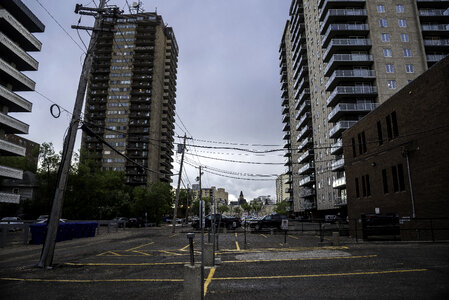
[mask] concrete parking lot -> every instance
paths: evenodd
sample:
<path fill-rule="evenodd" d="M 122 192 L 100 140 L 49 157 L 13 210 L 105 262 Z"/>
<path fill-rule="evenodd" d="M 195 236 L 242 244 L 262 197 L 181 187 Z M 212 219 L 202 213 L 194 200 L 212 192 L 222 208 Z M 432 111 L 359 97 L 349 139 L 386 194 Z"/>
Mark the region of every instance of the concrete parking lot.
<path fill-rule="evenodd" d="M 250 233 L 245 234 L 241 229 L 219 234 L 217 255 L 221 260 L 221 264 L 205 270 L 205 299 L 281 299 L 364 298 L 373 299 L 382 296 L 390 298 L 416 298 L 437 299 L 446 298 L 449 294 L 449 243 L 358 243 L 347 237 L 341 237 L 339 246 L 320 244 L 320 237 L 312 232 L 290 231 L 287 235 L 268 232 Z M 47 270 L 36 268 L 42 246 L 14 244 L 0 250 L 0 299 L 114 299 L 123 298 L 146 299 L 183 299 L 184 264 L 189 263 L 189 249 L 186 234 L 191 229 L 178 227 L 173 235 L 171 227 L 146 228 L 121 230 L 109 233 L 104 232 L 95 237 L 57 243 L 53 269 Z M 195 260 L 200 262 L 200 232 L 194 238 Z"/>

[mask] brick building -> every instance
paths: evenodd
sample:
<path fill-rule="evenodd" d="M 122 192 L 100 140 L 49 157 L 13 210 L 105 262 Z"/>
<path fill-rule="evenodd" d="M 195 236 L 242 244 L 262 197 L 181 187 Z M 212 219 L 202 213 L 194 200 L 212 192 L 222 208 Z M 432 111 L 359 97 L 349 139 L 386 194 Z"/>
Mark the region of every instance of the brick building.
<path fill-rule="evenodd" d="M 358 219 L 365 214 L 393 214 L 399 216 L 402 239 L 421 239 L 430 234 L 430 230 L 414 231 L 402 230 L 409 228 L 440 228 L 449 225 L 449 196 L 448 192 L 449 180 L 449 136 L 447 132 L 449 128 L 449 57 L 446 57 L 405 87 L 352 127 L 343 133 L 343 142 L 348 198 L 348 215 L 350 219 Z M 449 230 L 436 230 L 433 238 L 449 238 Z M 354 220 L 350 220 L 350 227 L 354 228 Z M 429 218 L 433 218 L 432 223 Z"/>

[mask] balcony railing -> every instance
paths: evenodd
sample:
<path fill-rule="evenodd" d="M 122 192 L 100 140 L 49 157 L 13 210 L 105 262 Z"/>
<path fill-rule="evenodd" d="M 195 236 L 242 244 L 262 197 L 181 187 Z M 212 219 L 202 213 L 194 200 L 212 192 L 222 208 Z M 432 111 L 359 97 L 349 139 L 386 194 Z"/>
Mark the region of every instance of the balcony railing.
<path fill-rule="evenodd" d="M 419 10 L 419 16 L 449 16 L 449 9 L 443 10 L 445 9 L 421 9 L 423 10 Z"/>
<path fill-rule="evenodd" d="M 306 96 L 310 95 L 310 90 L 309 88 L 305 88 L 299 96 L 298 99 L 299 102 L 301 102 L 307 98 Z"/>
<path fill-rule="evenodd" d="M 16 194 L 4 193 L 0 192 L 0 203 L 10 203 L 19 204 L 20 202 L 20 194 Z"/>
<path fill-rule="evenodd" d="M 0 98 L 6 99 L 7 101 L 5 105 L 9 107 L 8 111 L 11 112 L 30 112 L 32 109 L 32 103 L 28 101 L 20 96 L 8 90 L 0 84 Z M 1 101 L 4 103 L 4 100 Z"/>
<path fill-rule="evenodd" d="M 349 64 L 357 62 L 373 62 L 373 57 L 372 55 L 362 54 L 334 54 L 330 60 L 324 71 L 325 75 L 325 76 L 329 76 L 331 71 L 335 68 L 338 63 L 342 63 Z"/>
<path fill-rule="evenodd" d="M 318 7 L 321 8 L 326 9 L 326 8 L 329 4 L 336 3 L 340 3 L 343 1 L 339 0 L 319 0 Z M 347 5 L 354 4 L 358 4 L 360 5 L 365 3 L 365 0 L 346 0 L 344 1 Z"/>
<path fill-rule="evenodd" d="M 307 125 L 303 127 L 299 133 L 297 137 L 297 141 L 298 141 L 308 132 L 312 130 L 312 129 L 311 125 Z"/>
<path fill-rule="evenodd" d="M 308 171 L 314 170 L 314 162 L 310 162 L 305 164 L 299 169 L 298 173 L 301 175 L 307 172 Z"/>
<path fill-rule="evenodd" d="M 449 54 L 437 54 L 439 55 L 434 54 L 432 55 L 426 55 L 427 61 L 430 62 L 437 62 L 446 57 Z"/>
<path fill-rule="evenodd" d="M 424 40 L 424 45 L 427 46 L 449 46 L 449 39 L 441 39 L 437 40 Z"/>
<path fill-rule="evenodd" d="M 0 177 L 4 177 L 8 178 L 19 179 L 21 180 L 23 177 L 23 171 L 18 169 L 13 168 L 0 165 Z"/>
<path fill-rule="evenodd" d="M 342 139 L 338 139 L 337 142 L 331 145 L 331 154 L 333 154 L 334 155 L 342 150 L 343 150 L 343 144 Z"/>
<path fill-rule="evenodd" d="M 315 182 L 315 178 L 314 175 L 309 175 L 311 176 L 306 176 L 300 180 L 299 181 L 299 186 L 303 186 Z"/>
<path fill-rule="evenodd" d="M 346 179 L 344 175 L 343 177 L 337 178 L 334 180 L 333 181 L 333 188 L 344 188 L 346 185 Z"/>
<path fill-rule="evenodd" d="M 313 138 L 311 137 L 305 137 L 307 138 L 303 139 L 298 147 L 298 151 L 300 151 L 307 145 L 313 143 Z"/>
<path fill-rule="evenodd" d="M 344 167 L 344 157 L 341 158 L 337 160 L 332 162 L 332 166 L 331 164 L 332 171 L 336 171 L 339 170 Z"/>
<path fill-rule="evenodd" d="M 13 27 L 15 31 L 16 31 L 23 37 L 21 45 L 22 48 L 27 51 L 40 51 L 41 49 L 42 43 L 33 35 L 17 20 L 6 10 L 4 9 L 0 9 L 0 19 L 3 19 Z"/>
<path fill-rule="evenodd" d="M 296 117 L 297 115 L 296 119 L 298 119 L 299 116 L 303 113 L 305 109 L 310 107 L 311 101 L 309 100 L 307 100 L 303 102 L 302 103 L 299 107 L 296 107 L 297 111 L 298 111 Z"/>
<path fill-rule="evenodd" d="M 377 87 L 373 86 L 337 86 L 331 94 L 327 99 L 327 106 L 332 106 L 334 105 L 334 101 L 338 99 L 338 96 L 346 95 L 363 96 L 367 97 L 368 96 L 373 96 L 377 95 Z"/>
<path fill-rule="evenodd" d="M 309 112 L 305 112 L 300 119 L 296 127 L 297 129 L 298 130 L 300 126 L 302 126 L 304 122 L 310 119 L 311 115 L 311 113 Z"/>
<path fill-rule="evenodd" d="M 332 74 L 328 80 L 326 84 L 326 90 L 330 90 L 329 89 L 333 84 L 336 79 L 352 78 L 361 79 L 375 79 L 376 77 L 376 72 L 373 70 L 335 70 Z"/>
<path fill-rule="evenodd" d="M 355 46 L 359 47 L 364 46 L 367 48 L 372 45 L 370 39 L 332 39 L 327 47 L 327 49 L 323 56 L 324 61 L 327 61 L 328 56 L 329 52 L 334 50 L 334 47 L 341 47 L 346 49 L 347 48 L 349 49 Z"/>
<path fill-rule="evenodd" d="M 9 64 L 7 62 L 0 58 L 0 70 L 9 75 L 11 79 L 6 79 L 14 86 L 14 90 L 29 91 L 33 91 L 35 87 L 35 82 L 14 68 Z"/>
<path fill-rule="evenodd" d="M 339 31 L 351 33 L 358 33 L 362 34 L 364 32 L 368 33 L 369 29 L 369 28 L 368 24 L 330 24 L 323 38 L 322 45 L 324 47 L 326 47 L 329 41 L 329 37 L 330 37 L 332 32 Z"/>
<path fill-rule="evenodd" d="M 3 140 L 0 139 L 0 153 L 3 152 L 5 152 L 13 154 L 19 156 L 25 156 L 25 148 L 23 147 L 7 141 Z"/>
<path fill-rule="evenodd" d="M 334 117 L 339 113 L 348 112 L 369 112 L 373 110 L 378 107 L 378 103 L 338 103 L 334 108 L 329 114 L 328 117 L 328 121 L 334 122 L 333 121 Z"/>
<path fill-rule="evenodd" d="M 357 121 L 340 121 L 336 123 L 336 125 L 332 128 L 330 129 L 329 133 L 329 137 L 334 138 L 336 138 L 336 135 L 341 132 L 347 129 L 348 129 L 357 123 Z"/>
<path fill-rule="evenodd" d="M 302 163 L 307 157 L 313 156 L 313 150 L 308 150 L 304 152 L 298 159 L 298 163 Z"/>
<path fill-rule="evenodd" d="M 303 188 L 305 189 L 301 189 L 303 190 L 301 191 L 299 196 L 303 198 L 312 196 L 316 195 L 315 189 L 311 188 Z"/>
<path fill-rule="evenodd" d="M 37 70 L 38 66 L 38 62 L 21 48 L 15 43 L 12 41 L 5 35 L 1 32 L 0 33 L 0 42 L 12 53 L 18 58 L 20 58 L 21 62 L 16 64 L 18 67 L 20 64 L 20 70 Z"/>
<path fill-rule="evenodd" d="M 29 125 L 3 113 L 0 113 L 0 122 L 1 126 L 4 130 L 7 133 L 28 134 Z"/>
<path fill-rule="evenodd" d="M 423 24 L 425 25 L 421 25 L 422 30 L 425 31 L 449 31 L 449 24 Z"/>
<path fill-rule="evenodd" d="M 329 9 L 326 14 L 322 22 L 321 31 L 322 34 L 329 20 L 329 18 L 334 17 L 354 17 L 352 16 L 366 17 L 367 13 L 366 9 Z M 345 22 L 346 21 L 353 18 L 345 18 Z M 321 20 L 323 16 L 323 13 L 320 17 Z"/>

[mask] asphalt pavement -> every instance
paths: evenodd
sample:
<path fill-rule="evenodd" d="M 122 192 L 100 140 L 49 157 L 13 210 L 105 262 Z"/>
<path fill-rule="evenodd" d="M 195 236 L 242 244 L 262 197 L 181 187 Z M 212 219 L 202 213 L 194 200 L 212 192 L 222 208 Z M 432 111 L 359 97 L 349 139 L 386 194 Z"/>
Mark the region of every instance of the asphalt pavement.
<path fill-rule="evenodd" d="M 375 299 L 381 297 L 392 299 L 414 298 L 435 299 L 446 299 L 449 295 L 449 243 L 367 242 L 357 242 L 349 237 L 340 237 L 338 245 L 328 235 L 323 240 L 313 232 L 292 231 L 286 232 L 244 232 L 241 228 L 236 231 L 218 234 L 216 257 L 221 259 L 221 264 L 205 268 L 205 299 Z M 36 267 L 43 245 L 25 245 L 18 243 L 0 249 L 0 299 L 183 299 L 184 265 L 190 262 L 189 247 L 186 233 L 192 231 L 189 227 L 177 227 L 175 234 L 169 226 L 121 230 L 109 233 L 103 232 L 95 237 L 78 239 L 57 243 L 52 269 L 41 269 Z M 201 261 L 200 234 L 197 230 L 194 240 L 195 262 Z M 203 240 L 212 242 L 213 238 L 206 234 Z"/>

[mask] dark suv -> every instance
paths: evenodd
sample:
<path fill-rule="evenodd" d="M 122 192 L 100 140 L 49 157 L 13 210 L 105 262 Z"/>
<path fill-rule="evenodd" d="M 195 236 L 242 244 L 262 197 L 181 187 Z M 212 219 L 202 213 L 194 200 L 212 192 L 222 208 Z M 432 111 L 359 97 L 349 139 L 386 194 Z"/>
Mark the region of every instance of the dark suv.
<path fill-rule="evenodd" d="M 267 215 L 261 219 L 255 222 L 250 224 L 250 227 L 255 229 L 256 231 L 260 230 L 264 228 L 274 228 L 281 229 L 282 220 L 288 218 L 284 215 L 274 214 L 270 215 Z"/>
<path fill-rule="evenodd" d="M 219 214 L 213 215 L 207 215 L 205 218 L 205 228 L 207 228 L 211 227 L 212 222 L 215 217 L 215 226 L 218 227 L 218 226 L 227 228 L 228 229 L 234 229 L 241 226 L 240 219 L 234 217 L 226 216 Z M 192 227 L 199 229 L 200 227 L 200 219 L 196 219 L 192 221 Z"/>

